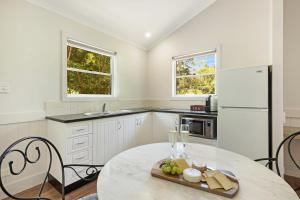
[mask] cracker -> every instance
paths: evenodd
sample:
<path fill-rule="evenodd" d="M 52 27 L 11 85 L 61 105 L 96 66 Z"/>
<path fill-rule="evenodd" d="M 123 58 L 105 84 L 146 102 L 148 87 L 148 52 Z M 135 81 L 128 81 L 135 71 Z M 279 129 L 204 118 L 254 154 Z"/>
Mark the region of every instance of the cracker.
<path fill-rule="evenodd" d="M 220 173 L 215 173 L 213 176 L 218 182 L 226 191 L 233 188 L 234 186 L 233 182 L 225 175 L 223 173 L 219 172 Z"/>
<path fill-rule="evenodd" d="M 205 171 L 204 174 L 205 177 L 212 177 L 215 175 L 213 174 L 220 173 L 220 171 L 218 170 L 208 170 L 210 171 Z"/>
<path fill-rule="evenodd" d="M 217 180 L 213 177 L 207 177 L 205 178 L 208 185 L 211 190 L 223 188 Z"/>

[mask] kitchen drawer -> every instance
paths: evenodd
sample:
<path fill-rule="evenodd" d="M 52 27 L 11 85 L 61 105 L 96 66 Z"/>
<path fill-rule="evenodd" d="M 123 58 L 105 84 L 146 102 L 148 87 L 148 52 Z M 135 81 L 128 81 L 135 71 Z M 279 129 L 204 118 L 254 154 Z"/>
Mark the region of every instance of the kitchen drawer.
<path fill-rule="evenodd" d="M 67 154 L 65 164 L 93 164 L 93 153 L 92 148 L 86 148 L 78 151 Z M 70 169 L 66 169 L 65 173 L 66 177 L 66 185 L 68 185 L 80 179 L 77 176 L 74 171 Z M 85 170 L 88 168 L 82 167 L 75 167 L 73 168 L 77 170 L 76 171 L 80 176 L 85 177 L 86 175 Z"/>
<path fill-rule="evenodd" d="M 92 158 L 91 153 L 93 153 L 88 150 L 90 149 L 87 149 L 79 152 L 73 153 L 71 155 L 72 159 L 72 163 L 75 164 L 83 164 L 90 163 L 91 161 L 91 156 Z"/>
<path fill-rule="evenodd" d="M 92 123 L 90 122 L 78 122 L 80 123 L 75 123 L 71 125 L 70 126 L 71 132 L 71 136 L 82 135 L 92 133 Z"/>
<path fill-rule="evenodd" d="M 93 143 L 92 140 L 92 134 L 84 134 L 86 135 L 82 135 L 70 138 L 67 141 L 67 153 L 71 153 L 77 151 L 81 149 L 88 148 L 92 148 Z"/>
<path fill-rule="evenodd" d="M 82 152 L 78 154 L 74 154 L 68 159 L 73 160 L 73 161 L 69 163 L 78 164 L 93 164 L 91 159 L 88 157 L 91 157 L 83 152 Z M 68 167 L 65 171 L 66 179 L 66 185 L 68 185 L 77 181 L 80 180 L 80 179 L 72 169 L 68 169 Z M 85 167 L 73 167 L 76 171 L 81 177 L 86 177 L 86 170 L 89 168 Z"/>

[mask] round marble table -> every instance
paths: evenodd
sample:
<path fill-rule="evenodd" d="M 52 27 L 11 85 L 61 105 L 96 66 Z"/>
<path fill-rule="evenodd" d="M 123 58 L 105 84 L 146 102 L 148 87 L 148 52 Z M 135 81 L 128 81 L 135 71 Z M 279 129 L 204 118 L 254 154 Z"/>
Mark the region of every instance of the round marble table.
<path fill-rule="evenodd" d="M 171 149 L 169 143 L 157 143 L 136 147 L 123 152 L 112 158 L 105 166 L 102 170 L 98 178 L 97 189 L 99 200 L 185 200 L 183 199 L 192 200 L 228 200 L 228 198 L 223 197 L 213 194 L 156 178 L 151 176 L 150 172 L 154 163 L 168 157 Z M 299 198 L 290 186 L 281 178 L 271 171 L 260 164 L 238 154 L 210 146 L 198 144 L 188 144 L 187 151 L 191 159 L 205 162 L 210 166 L 218 169 L 222 169 L 231 171 L 238 177 L 240 184 L 240 190 L 233 199 L 238 200 L 298 200 Z"/>

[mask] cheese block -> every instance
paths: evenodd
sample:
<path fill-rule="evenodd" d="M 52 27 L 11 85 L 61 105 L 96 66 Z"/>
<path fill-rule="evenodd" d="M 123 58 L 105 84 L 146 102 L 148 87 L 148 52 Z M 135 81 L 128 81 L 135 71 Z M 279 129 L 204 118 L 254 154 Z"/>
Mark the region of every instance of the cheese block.
<path fill-rule="evenodd" d="M 199 170 L 192 168 L 186 168 L 183 172 L 183 178 L 187 181 L 193 183 L 197 183 L 201 181 L 201 172 Z"/>
<path fill-rule="evenodd" d="M 188 169 L 186 168 L 190 168 L 190 167 L 186 161 L 185 159 L 179 159 L 175 160 L 175 161 L 178 167 L 182 169 L 183 170 Z"/>

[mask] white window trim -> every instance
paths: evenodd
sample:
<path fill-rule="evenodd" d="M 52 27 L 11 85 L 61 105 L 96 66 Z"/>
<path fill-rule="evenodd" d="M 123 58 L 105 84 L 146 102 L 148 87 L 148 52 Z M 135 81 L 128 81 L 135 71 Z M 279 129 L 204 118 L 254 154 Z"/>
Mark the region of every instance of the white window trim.
<path fill-rule="evenodd" d="M 218 71 L 220 67 L 220 56 L 221 46 L 218 46 L 220 47 L 208 51 L 200 52 L 191 54 L 183 55 L 172 57 L 172 95 L 171 100 L 200 100 L 204 98 L 206 98 L 210 95 L 217 95 L 217 90 L 218 86 L 217 81 L 217 77 Z M 214 75 L 215 75 L 215 93 L 213 94 L 201 94 L 197 95 L 193 94 L 180 95 L 176 94 L 176 61 L 181 59 L 185 59 L 191 57 L 193 57 L 199 55 L 209 54 L 210 53 L 215 53 L 216 55 L 216 71 Z M 206 74 L 204 75 L 189 75 L 192 76 L 205 76 L 210 74 Z"/>
<path fill-rule="evenodd" d="M 116 69 L 117 59 L 116 57 L 117 53 L 115 52 L 96 47 L 96 46 L 76 40 L 70 37 L 67 37 L 63 32 L 62 34 L 62 73 L 61 88 L 62 100 L 65 101 L 86 101 L 101 100 L 105 100 L 116 99 L 117 97 L 117 90 Z M 94 74 L 111 76 L 111 94 L 109 95 L 104 95 L 98 94 L 100 95 L 88 94 L 68 94 L 67 91 L 67 72 L 68 70 L 73 71 L 79 71 L 81 72 Z M 67 45 L 83 49 L 89 51 L 102 54 L 102 55 L 106 55 L 111 57 L 111 73 L 109 74 L 107 73 L 95 72 L 87 70 L 76 69 L 72 68 L 67 68 Z"/>

